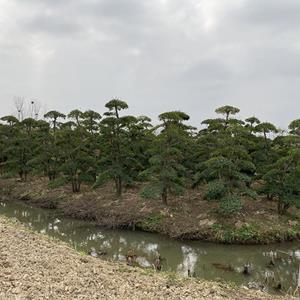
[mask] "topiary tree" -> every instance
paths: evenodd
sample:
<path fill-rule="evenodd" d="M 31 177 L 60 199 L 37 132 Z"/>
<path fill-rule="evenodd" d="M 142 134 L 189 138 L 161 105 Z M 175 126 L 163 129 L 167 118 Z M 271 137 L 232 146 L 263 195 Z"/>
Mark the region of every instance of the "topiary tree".
<path fill-rule="evenodd" d="M 50 124 L 43 120 L 37 120 L 35 126 L 36 142 L 36 146 L 34 149 L 34 154 L 32 159 L 30 162 L 35 170 L 42 173 L 49 178 L 50 181 L 54 180 L 57 176 L 59 167 L 61 162 L 59 155 L 59 149 L 58 149 L 53 136 L 50 131 Z"/>
<path fill-rule="evenodd" d="M 132 122 L 135 122 L 135 118 L 131 116 L 125 116 L 121 117 L 119 113 L 121 110 L 129 108 L 128 107 L 127 103 L 118 99 L 114 99 L 106 103 L 105 107 L 109 109 L 104 114 L 105 118 L 101 122 L 100 126 L 101 132 L 101 140 L 103 148 L 102 155 L 100 161 L 101 167 L 97 179 L 96 185 L 99 185 L 109 179 L 113 179 L 115 183 L 116 193 L 117 197 L 122 196 L 123 183 L 130 180 L 131 173 L 128 167 L 127 161 L 133 156 L 128 143 L 128 128 Z"/>
<path fill-rule="evenodd" d="M 76 110 L 72 110 L 68 115 L 68 118 L 75 121 L 75 122 L 77 126 L 81 125 L 81 123 L 83 115 L 82 111 L 78 110 L 79 109 L 74 109 Z"/>
<path fill-rule="evenodd" d="M 225 128 L 227 128 L 230 121 L 230 117 L 240 112 L 240 109 L 229 105 L 225 105 L 225 106 L 220 107 L 215 110 L 215 111 L 217 114 L 221 114 L 225 117 L 224 120 L 224 124 Z"/>
<path fill-rule="evenodd" d="M 259 123 L 260 125 L 260 120 L 257 118 L 253 116 L 254 117 L 250 117 L 245 120 L 246 124 L 245 127 L 249 129 L 251 135 L 255 130 L 255 128 Z"/>
<path fill-rule="evenodd" d="M 57 111 L 51 111 L 47 112 L 44 116 L 44 118 L 49 119 L 50 119 L 50 124 L 54 125 L 53 126 L 54 133 L 57 129 L 57 127 L 61 124 L 57 121 L 60 119 L 65 119 L 66 117 L 65 115 Z"/>
<path fill-rule="evenodd" d="M 36 122 L 34 119 L 30 118 L 25 119 L 21 122 L 18 122 L 16 118 L 9 116 L 1 119 L 7 122 L 9 127 L 7 133 L 9 138 L 7 141 L 6 146 L 4 150 L 4 154 L 6 157 L 5 166 L 10 170 L 17 173 L 22 181 L 26 181 L 29 173 L 32 169 L 30 162 L 33 158 L 34 150 L 36 146 L 36 137 L 34 129 Z"/>
<path fill-rule="evenodd" d="M 101 119 L 101 115 L 98 113 L 92 110 L 87 110 L 89 111 L 85 111 L 82 115 L 83 120 L 82 122 L 83 126 L 87 129 L 88 132 L 92 134 L 98 130 L 99 130 L 99 122 Z"/>
<path fill-rule="evenodd" d="M 155 191 L 161 198 L 164 204 L 167 205 L 169 194 L 178 194 L 183 192 L 185 181 L 185 166 L 182 164 L 184 156 L 182 146 L 188 137 L 188 128 L 190 128 L 183 123 L 189 119 L 188 114 L 178 111 L 173 111 L 171 112 L 167 112 L 159 115 L 159 119 L 162 123 L 156 128 L 161 128 L 161 131 L 157 137 L 151 150 L 152 155 L 149 161 L 150 167 L 139 175 L 142 177 L 146 177 L 151 182 L 145 189 Z M 147 193 L 144 189 L 143 193 Z"/>
<path fill-rule="evenodd" d="M 300 119 L 297 119 L 293 121 L 289 124 L 290 135 L 291 134 L 295 135 L 300 136 Z"/>
<path fill-rule="evenodd" d="M 49 140 L 45 141 L 44 139 L 43 149 L 43 153 L 41 157 L 43 160 L 44 166 L 47 168 L 45 169 L 50 181 L 54 180 L 58 176 L 59 168 L 60 164 L 61 166 L 62 161 L 60 153 L 59 142 L 57 138 L 57 134 L 62 123 L 58 120 L 67 118 L 65 115 L 57 111 L 48 111 L 44 116 L 45 119 L 49 119 L 50 128 L 49 132 L 44 125 L 41 124 L 42 128 L 41 137 L 43 139 L 45 138 Z M 52 130 L 51 128 L 52 125 Z"/>
<path fill-rule="evenodd" d="M 276 127 L 272 124 L 267 122 L 263 122 L 255 126 L 255 131 L 259 133 L 262 133 L 267 145 L 267 141 L 268 137 L 267 134 L 272 133 L 277 133 L 278 131 Z"/>
<path fill-rule="evenodd" d="M 265 181 L 264 192 L 274 198 L 278 201 L 278 213 L 282 214 L 286 213 L 287 209 L 292 206 L 300 206 L 300 149 L 292 149 L 287 156 L 279 158 L 277 161 L 263 177 Z"/>
<path fill-rule="evenodd" d="M 3 172 L 3 165 L 5 162 L 7 158 L 5 154 L 6 140 L 6 136 L 5 127 L 4 125 L 0 123 L 0 173 L 2 176 Z"/>
<path fill-rule="evenodd" d="M 81 126 L 77 126 L 75 122 L 68 122 L 62 125 L 57 137 L 58 144 L 60 152 L 61 162 L 59 169 L 61 173 L 65 176 L 72 186 L 72 191 L 75 193 L 79 193 L 81 189 L 81 185 L 83 181 L 89 182 L 93 180 L 93 179 L 90 173 L 90 169 L 93 165 L 94 161 L 89 152 L 87 146 L 87 132 L 82 130 Z"/>
<path fill-rule="evenodd" d="M 154 142 L 155 137 L 153 127 L 151 123 L 151 119 L 146 116 L 138 116 L 128 123 L 127 132 L 126 130 L 127 136 L 129 151 L 132 155 L 128 157 L 128 160 L 126 160 L 127 165 L 130 170 L 130 176 L 132 180 L 139 181 L 140 179 L 139 174 L 149 167 L 149 160 L 151 155 L 149 150 Z"/>
<path fill-rule="evenodd" d="M 236 205 L 240 196 L 245 194 L 254 195 L 250 190 L 250 184 L 254 176 L 256 169 L 249 151 L 253 145 L 253 141 L 249 137 L 249 128 L 243 121 L 233 118 L 232 115 L 238 113 L 240 109 L 230 106 L 225 106 L 216 110 L 217 113 L 224 115 L 224 118 L 210 119 L 203 122 L 208 125 L 207 130 L 203 130 L 199 132 L 199 147 L 197 151 L 202 162 L 198 164 L 198 169 L 195 175 L 194 187 L 204 182 L 204 197 L 209 200 L 219 200 L 219 206 L 230 207 L 229 199 L 233 199 L 232 207 L 236 212 L 243 204 Z M 251 125 L 255 124 L 256 120 L 248 119 L 247 122 Z"/>
<path fill-rule="evenodd" d="M 0 120 L 5 122 L 10 126 L 12 127 L 13 126 L 19 123 L 19 121 L 16 117 L 9 115 L 7 116 L 5 116 L 0 119 Z"/>

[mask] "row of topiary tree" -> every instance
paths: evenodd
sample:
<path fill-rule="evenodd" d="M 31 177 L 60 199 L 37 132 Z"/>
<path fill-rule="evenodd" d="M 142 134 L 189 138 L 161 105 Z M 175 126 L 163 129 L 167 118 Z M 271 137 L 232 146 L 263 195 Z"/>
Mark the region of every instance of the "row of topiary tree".
<path fill-rule="evenodd" d="M 282 214 L 292 205 L 300 206 L 300 119 L 291 122 L 288 132 L 279 132 L 273 124 L 259 121 L 255 116 L 242 121 L 234 117 L 240 109 L 230 106 L 224 106 L 215 110 L 219 118 L 203 120 L 204 129 L 199 130 L 186 124 L 189 119 L 188 115 L 179 111 L 166 112 L 159 115 L 159 125 L 153 126 L 150 118 L 143 116 L 122 115 L 122 111 L 129 107 L 126 102 L 114 98 L 105 105 L 107 110 L 103 115 L 91 110 L 84 112 L 73 110 L 67 116 L 56 111 L 50 111 L 44 115 L 44 120 L 36 120 L 29 118 L 20 121 L 14 116 L 1 117 L 0 132 L 0 152 L 1 172 L 3 176 L 19 174 L 21 180 L 26 181 L 28 174 L 43 175 L 47 176 L 51 182 L 70 182 L 73 192 L 79 192 L 82 182 L 89 183 L 96 187 L 110 180 L 114 182 L 117 196 L 121 197 L 124 186 L 132 185 L 143 181 L 141 195 L 146 198 L 161 198 L 164 204 L 168 204 L 169 196 L 183 194 L 186 189 L 200 187 L 204 189 L 204 197 L 208 200 L 219 200 L 219 211 L 227 215 L 242 209 L 241 197 L 256 197 L 258 191 L 267 197 L 278 201 L 278 212 Z M 254 183 L 259 183 L 259 189 L 253 189 Z"/>

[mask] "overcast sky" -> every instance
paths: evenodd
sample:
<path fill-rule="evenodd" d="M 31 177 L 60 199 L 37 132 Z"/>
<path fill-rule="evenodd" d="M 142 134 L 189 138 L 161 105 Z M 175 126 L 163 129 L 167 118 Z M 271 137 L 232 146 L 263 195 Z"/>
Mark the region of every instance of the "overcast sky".
<path fill-rule="evenodd" d="M 193 125 L 199 125 L 204 118 L 213 116 L 216 107 L 226 104 L 238 106 L 241 110 L 241 117 L 256 115 L 263 121 L 267 120 L 285 128 L 289 121 L 300 117 L 300 0 L 69 0 L 0 0 L 0 115 L 13 112 L 13 96 L 23 96 L 27 99 L 37 99 L 45 105 L 44 109 L 67 112 L 75 108 L 96 110 L 102 113 L 106 102 L 116 96 L 126 101 L 131 108 L 126 113 L 150 115 L 155 121 L 159 113 L 171 110 L 181 110 L 189 114 Z"/>

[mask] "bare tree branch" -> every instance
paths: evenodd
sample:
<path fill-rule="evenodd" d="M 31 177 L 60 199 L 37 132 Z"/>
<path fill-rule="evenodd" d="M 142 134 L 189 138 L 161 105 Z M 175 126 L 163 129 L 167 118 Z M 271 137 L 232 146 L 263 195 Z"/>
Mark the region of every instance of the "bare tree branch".
<path fill-rule="evenodd" d="M 25 101 L 24 97 L 16 96 L 14 98 L 14 104 L 17 111 L 17 116 L 19 121 L 22 121 L 24 118 Z"/>

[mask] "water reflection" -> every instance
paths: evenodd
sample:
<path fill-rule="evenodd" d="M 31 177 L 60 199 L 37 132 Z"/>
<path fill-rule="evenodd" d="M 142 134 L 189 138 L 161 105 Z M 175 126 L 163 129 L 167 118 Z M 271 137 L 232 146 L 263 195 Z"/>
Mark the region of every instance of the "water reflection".
<path fill-rule="evenodd" d="M 158 252 L 162 258 L 162 270 L 176 271 L 185 276 L 195 276 L 211 280 L 222 280 L 233 281 L 239 284 L 255 283 L 269 287 L 269 291 L 280 282 L 285 290 L 292 286 L 296 287 L 298 272 L 298 266 L 300 262 L 300 243 L 287 243 L 276 245 L 252 246 L 236 246 L 220 245 L 198 242 L 184 242 L 172 240 L 156 234 L 102 229 L 90 223 L 62 217 L 51 211 L 30 207 L 16 202 L 0 203 L 0 213 L 9 217 L 17 219 L 27 226 L 38 232 L 60 239 L 68 243 L 77 250 L 88 252 L 93 248 L 106 260 L 126 261 L 127 251 L 133 251 L 137 257 L 136 263 L 145 268 L 153 268 Z M 249 265 L 250 275 L 246 277 L 243 273 L 245 265 Z"/>
<path fill-rule="evenodd" d="M 182 244 L 181 249 L 183 256 L 182 263 L 179 264 L 177 268 L 177 271 L 183 275 L 194 276 L 195 274 L 195 270 L 196 264 L 198 260 L 198 256 L 195 250 L 190 246 L 183 245 Z"/>

